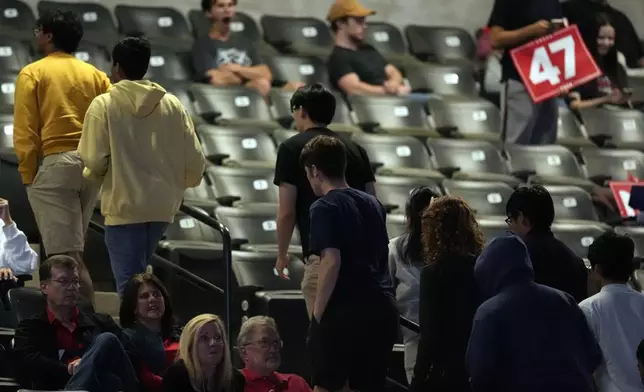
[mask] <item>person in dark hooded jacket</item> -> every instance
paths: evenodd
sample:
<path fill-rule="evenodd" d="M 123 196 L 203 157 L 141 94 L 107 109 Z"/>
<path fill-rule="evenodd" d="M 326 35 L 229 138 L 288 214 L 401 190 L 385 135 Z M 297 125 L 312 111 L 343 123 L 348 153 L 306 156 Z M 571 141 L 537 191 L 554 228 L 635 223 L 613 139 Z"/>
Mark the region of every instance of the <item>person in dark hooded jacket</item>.
<path fill-rule="evenodd" d="M 518 236 L 510 235 L 494 239 L 483 251 L 477 260 L 474 273 L 481 294 L 486 301 L 479 307 L 476 313 L 466 355 L 466 365 L 470 378 L 471 387 L 474 392 L 571 392 L 594 392 L 593 373 L 602 360 L 601 350 L 592 333 L 583 314 L 572 297 L 564 292 L 534 282 L 534 275 L 527 248 Z"/>

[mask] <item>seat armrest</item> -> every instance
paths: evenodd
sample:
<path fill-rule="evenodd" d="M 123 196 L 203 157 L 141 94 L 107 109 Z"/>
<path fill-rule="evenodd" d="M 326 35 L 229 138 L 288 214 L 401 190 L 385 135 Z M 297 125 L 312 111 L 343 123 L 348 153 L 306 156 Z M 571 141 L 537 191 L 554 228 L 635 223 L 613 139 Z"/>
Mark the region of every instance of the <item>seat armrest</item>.
<path fill-rule="evenodd" d="M 241 200 L 241 197 L 237 196 L 222 196 L 216 198 L 217 202 L 223 206 L 232 207 L 234 203 Z"/>
<path fill-rule="evenodd" d="M 441 127 L 436 127 L 436 131 L 442 136 L 450 138 L 460 138 L 460 133 L 458 132 L 458 128 L 455 126 L 439 126 Z"/>
<path fill-rule="evenodd" d="M 443 167 L 439 168 L 439 170 L 442 174 L 449 178 L 452 178 L 454 174 L 461 171 L 461 168 L 459 167 Z"/>
<path fill-rule="evenodd" d="M 537 174 L 536 171 L 532 170 L 520 170 L 512 173 L 512 175 L 516 177 L 521 179 L 522 181 L 527 183 L 529 178 Z"/>

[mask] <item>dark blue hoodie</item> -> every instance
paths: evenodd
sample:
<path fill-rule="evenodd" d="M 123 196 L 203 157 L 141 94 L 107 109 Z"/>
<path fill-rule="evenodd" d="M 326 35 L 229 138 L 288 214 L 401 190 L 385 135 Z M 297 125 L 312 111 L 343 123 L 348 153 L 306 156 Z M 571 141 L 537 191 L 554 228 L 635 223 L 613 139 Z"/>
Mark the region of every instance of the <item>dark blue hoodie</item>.
<path fill-rule="evenodd" d="M 583 314 L 572 297 L 563 292 L 534 282 L 533 270 L 527 249 L 524 243 L 515 235 L 495 239 L 485 248 L 477 260 L 474 274 L 485 301 L 477 310 L 466 356 L 466 364 L 473 392 L 593 392 L 592 374 L 602 360 L 601 351 L 591 331 Z"/>

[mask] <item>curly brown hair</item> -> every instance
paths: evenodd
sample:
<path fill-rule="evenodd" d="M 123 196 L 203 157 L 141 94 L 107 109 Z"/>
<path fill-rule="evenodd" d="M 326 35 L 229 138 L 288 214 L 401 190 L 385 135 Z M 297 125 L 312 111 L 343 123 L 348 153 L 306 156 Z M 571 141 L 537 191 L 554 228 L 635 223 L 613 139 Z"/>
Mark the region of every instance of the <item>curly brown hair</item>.
<path fill-rule="evenodd" d="M 484 246 L 484 237 L 475 218 L 474 213 L 467 203 L 461 197 L 443 196 L 433 200 L 425 210 L 422 217 L 422 239 L 425 263 L 429 265 L 438 262 L 441 257 L 448 253 L 479 256 Z"/>

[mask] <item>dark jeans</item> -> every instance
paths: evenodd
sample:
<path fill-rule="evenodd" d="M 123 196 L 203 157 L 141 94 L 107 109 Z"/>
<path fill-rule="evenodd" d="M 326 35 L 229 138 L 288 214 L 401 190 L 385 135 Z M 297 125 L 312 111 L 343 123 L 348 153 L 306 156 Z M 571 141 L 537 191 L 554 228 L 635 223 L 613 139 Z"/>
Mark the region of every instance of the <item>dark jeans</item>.
<path fill-rule="evenodd" d="M 76 371 L 67 384 L 65 389 L 72 391 L 111 392 L 139 392 L 138 380 L 132 365 L 119 339 L 113 333 L 102 333 L 96 337 L 92 345 L 84 354 Z"/>
<path fill-rule="evenodd" d="M 147 222 L 143 223 L 109 226 L 105 226 L 105 241 L 109 255 L 113 272 L 116 282 L 118 294 L 122 296 L 125 285 L 134 275 L 145 272 L 149 260 L 155 251 L 157 244 L 162 237 L 168 227 L 168 223 L 164 222 Z"/>

